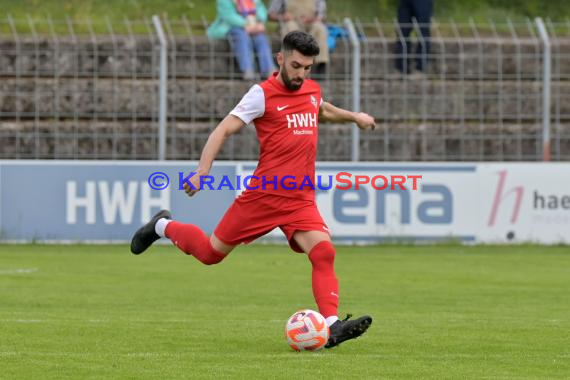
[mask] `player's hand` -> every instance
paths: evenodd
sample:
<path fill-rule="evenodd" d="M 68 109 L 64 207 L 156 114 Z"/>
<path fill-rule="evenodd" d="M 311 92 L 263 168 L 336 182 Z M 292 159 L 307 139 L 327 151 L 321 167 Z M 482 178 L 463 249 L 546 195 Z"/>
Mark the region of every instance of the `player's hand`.
<path fill-rule="evenodd" d="M 369 129 L 374 130 L 376 126 L 374 118 L 366 113 L 360 112 L 361 113 L 357 113 L 355 117 L 355 121 L 358 127 L 363 130 Z"/>
<path fill-rule="evenodd" d="M 196 173 L 191 177 L 188 181 L 192 184 L 193 188 L 186 182 L 183 183 L 183 188 L 187 195 L 191 197 L 195 195 L 199 190 L 200 192 L 200 174 Z"/>

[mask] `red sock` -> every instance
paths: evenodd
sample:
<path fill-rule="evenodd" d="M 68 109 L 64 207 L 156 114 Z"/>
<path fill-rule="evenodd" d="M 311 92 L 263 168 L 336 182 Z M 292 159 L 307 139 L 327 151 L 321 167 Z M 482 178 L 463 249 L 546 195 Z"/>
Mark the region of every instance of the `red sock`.
<path fill-rule="evenodd" d="M 308 256 L 312 264 L 312 285 L 314 297 L 320 312 L 325 318 L 338 315 L 338 305 L 339 301 L 338 290 L 338 282 L 334 270 L 334 260 L 336 252 L 331 242 L 327 241 L 322 241 L 313 247 Z"/>
<path fill-rule="evenodd" d="M 217 264 L 224 259 L 226 255 L 215 250 L 212 246 L 210 240 L 200 228 L 191 224 L 185 224 L 173 221 L 167 224 L 165 231 L 165 235 L 181 250 L 185 253 L 194 257 L 201 262 L 207 265 Z"/>

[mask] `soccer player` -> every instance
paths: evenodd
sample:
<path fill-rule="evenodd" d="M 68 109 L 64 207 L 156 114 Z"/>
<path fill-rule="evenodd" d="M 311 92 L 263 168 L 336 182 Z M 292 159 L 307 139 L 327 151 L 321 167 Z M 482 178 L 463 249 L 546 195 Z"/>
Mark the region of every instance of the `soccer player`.
<path fill-rule="evenodd" d="M 307 78 L 319 50 L 317 42 L 307 33 L 295 31 L 284 36 L 281 50 L 277 55 L 279 70 L 261 84 L 252 86 L 239 103 L 221 122 L 210 135 L 204 147 L 196 173 L 183 187 L 188 196 L 194 196 L 200 188 L 200 176 L 208 175 L 217 154 L 227 138 L 252 122 L 255 126 L 260 145 L 259 161 L 249 188 L 236 198 L 209 238 L 198 226 L 174 221 L 169 211 L 161 210 L 132 237 L 131 250 L 133 254 L 141 254 L 155 241 L 162 237 L 170 239 L 180 250 L 207 265 L 220 263 L 238 244 L 251 242 L 278 227 L 282 230 L 294 251 L 307 254 L 312 266 L 312 291 L 320 312 L 325 317 L 330 328 L 330 337 L 325 347 L 330 348 L 364 333 L 373 321 L 369 315 L 352 320 L 338 318 L 339 288 L 334 269 L 335 250 L 327 227 L 316 206 L 314 187 L 307 183 L 307 177 L 314 185 L 317 150 L 318 121 L 353 122 L 361 129 L 375 129 L 374 118 L 364 113 L 356 113 L 338 108 L 322 100 L 320 86 L 315 82 Z"/>

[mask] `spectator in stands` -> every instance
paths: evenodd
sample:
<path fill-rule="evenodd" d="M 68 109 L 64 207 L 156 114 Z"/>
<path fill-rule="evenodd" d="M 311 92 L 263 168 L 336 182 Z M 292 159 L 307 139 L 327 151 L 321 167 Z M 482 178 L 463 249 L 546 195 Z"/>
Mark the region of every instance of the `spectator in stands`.
<path fill-rule="evenodd" d="M 411 74 L 412 68 L 408 59 L 411 55 L 411 47 L 410 34 L 414 28 L 413 18 L 415 18 L 418 24 L 420 34 L 416 49 L 416 68 L 418 72 L 425 73 L 427 69 L 431 38 L 430 27 L 431 18 L 433 13 L 433 4 L 434 0 L 400 0 L 398 8 L 398 20 L 400 32 L 398 34 L 396 46 L 396 69 L 403 74 Z M 404 42 L 406 48 L 404 51 Z"/>
<path fill-rule="evenodd" d="M 245 80 L 255 79 L 255 62 L 253 56 L 252 45 L 257 55 L 260 73 L 263 79 L 267 78 L 275 71 L 275 67 L 271 52 L 270 44 L 265 32 L 265 24 L 267 20 L 267 9 L 261 0 L 217 0 L 217 18 L 208 29 L 207 33 L 210 38 L 224 39 L 229 35 L 239 68 Z"/>
<path fill-rule="evenodd" d="M 320 48 L 320 53 L 315 59 L 315 63 L 312 72 L 315 74 L 325 74 L 326 70 L 326 66 L 330 60 L 328 46 L 328 32 L 324 20 L 326 17 L 326 4 L 325 0 L 273 0 L 269 7 L 269 19 L 280 22 L 280 30 L 283 37 L 291 31 L 300 30 L 311 34 L 317 42 Z"/>

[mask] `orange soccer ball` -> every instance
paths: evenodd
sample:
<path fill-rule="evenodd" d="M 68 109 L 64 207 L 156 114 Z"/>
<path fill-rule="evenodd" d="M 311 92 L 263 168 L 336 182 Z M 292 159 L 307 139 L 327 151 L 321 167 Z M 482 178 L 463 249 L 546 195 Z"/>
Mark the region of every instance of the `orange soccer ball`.
<path fill-rule="evenodd" d="M 329 328 L 324 317 L 319 313 L 315 311 L 306 309 L 308 310 L 301 310 L 296 312 L 288 319 L 285 330 L 287 341 L 290 347 L 297 351 L 301 351 L 305 350 L 314 351 L 322 349 L 328 341 L 329 335 Z"/>

